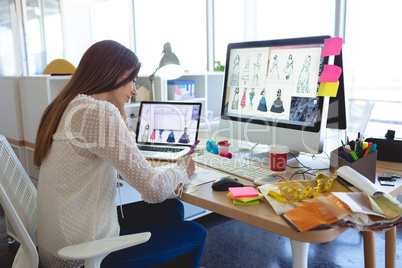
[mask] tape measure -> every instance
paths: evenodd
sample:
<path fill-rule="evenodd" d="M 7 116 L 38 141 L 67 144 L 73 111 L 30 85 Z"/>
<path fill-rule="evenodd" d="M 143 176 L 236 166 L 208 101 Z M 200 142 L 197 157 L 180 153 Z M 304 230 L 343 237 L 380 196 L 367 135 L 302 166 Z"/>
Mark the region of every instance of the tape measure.
<path fill-rule="evenodd" d="M 282 203 L 297 202 L 305 198 L 309 197 L 313 198 L 319 194 L 317 193 L 329 191 L 333 183 L 337 176 L 336 171 L 333 176 L 325 183 L 324 179 L 328 179 L 328 177 L 320 173 L 316 174 L 317 184 L 315 187 L 308 186 L 303 189 L 299 186 L 294 186 L 292 187 L 286 186 L 280 189 L 280 193 L 270 190 L 267 195 L 271 198 L 277 201 Z"/>

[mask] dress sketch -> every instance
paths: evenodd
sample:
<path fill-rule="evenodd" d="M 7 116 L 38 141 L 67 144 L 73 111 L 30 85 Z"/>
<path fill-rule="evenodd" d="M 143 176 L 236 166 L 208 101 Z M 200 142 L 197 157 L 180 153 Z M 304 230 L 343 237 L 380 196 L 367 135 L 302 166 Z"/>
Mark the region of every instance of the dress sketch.
<path fill-rule="evenodd" d="M 246 96 L 247 88 L 245 88 L 243 94 L 241 102 L 241 106 L 243 109 L 246 105 Z"/>
<path fill-rule="evenodd" d="M 239 86 L 239 72 L 240 56 L 238 55 L 237 54 L 233 62 L 233 66 L 231 78 L 230 83 L 231 86 Z"/>
<path fill-rule="evenodd" d="M 297 87 L 297 93 L 308 93 L 310 92 L 309 85 L 310 67 L 311 57 L 309 54 L 308 57 L 307 55 L 303 64 L 303 67 L 299 76 Z"/>
<path fill-rule="evenodd" d="M 258 86 L 259 86 L 259 72 L 262 64 L 261 63 L 261 53 L 258 53 L 257 56 L 257 58 L 255 62 L 254 63 L 254 72 L 253 81 L 253 85 Z"/>
<path fill-rule="evenodd" d="M 159 134 L 158 141 L 162 142 L 162 135 L 164 131 L 165 130 L 159 130 Z"/>
<path fill-rule="evenodd" d="M 144 129 L 144 132 L 142 138 L 142 142 L 146 142 L 148 141 L 149 133 L 149 125 L 147 124 Z"/>
<path fill-rule="evenodd" d="M 260 94 L 262 95 L 262 98 L 260 100 L 259 105 L 257 109 L 258 110 L 262 112 L 267 112 L 267 108 L 265 96 L 266 92 L 265 94 L 265 90 L 264 88 Z"/>
<path fill-rule="evenodd" d="M 175 136 L 172 130 L 168 136 L 167 140 L 166 141 L 170 143 L 175 143 Z"/>
<path fill-rule="evenodd" d="M 255 93 L 254 88 L 251 88 L 251 92 L 249 94 L 249 110 L 253 110 L 253 99 L 255 95 Z"/>
<path fill-rule="evenodd" d="M 293 58 L 292 54 L 290 54 L 287 61 L 286 66 L 283 71 L 285 72 L 286 76 L 286 80 L 289 80 L 291 75 L 293 72 Z"/>
<path fill-rule="evenodd" d="M 278 65 L 279 62 L 278 55 L 274 55 L 272 62 L 272 66 L 270 70 L 269 71 L 269 77 L 267 78 L 274 79 L 280 79 Z"/>
<path fill-rule="evenodd" d="M 249 68 L 250 60 L 250 56 L 248 56 L 246 62 L 245 61 L 245 66 L 243 70 L 242 77 L 243 84 L 246 85 L 249 80 L 249 76 L 250 66 Z"/>
<path fill-rule="evenodd" d="M 189 143 L 190 141 L 188 133 L 187 135 L 188 128 L 186 127 L 185 126 L 183 134 L 180 136 L 182 137 L 180 137 L 178 142 L 181 143 Z"/>
<path fill-rule="evenodd" d="M 272 106 L 271 107 L 270 111 L 276 113 L 281 113 L 285 111 L 283 107 L 283 103 L 281 99 L 282 94 L 281 89 L 278 89 L 277 93 L 277 97 L 275 101 L 274 101 Z"/>
<path fill-rule="evenodd" d="M 156 130 L 154 129 L 152 132 L 150 139 L 150 140 L 154 141 L 155 139 L 155 134 Z"/>
<path fill-rule="evenodd" d="M 234 95 L 231 108 L 234 109 L 238 110 L 236 109 L 238 109 L 239 99 L 239 88 L 236 88 L 234 93 L 236 94 Z"/>

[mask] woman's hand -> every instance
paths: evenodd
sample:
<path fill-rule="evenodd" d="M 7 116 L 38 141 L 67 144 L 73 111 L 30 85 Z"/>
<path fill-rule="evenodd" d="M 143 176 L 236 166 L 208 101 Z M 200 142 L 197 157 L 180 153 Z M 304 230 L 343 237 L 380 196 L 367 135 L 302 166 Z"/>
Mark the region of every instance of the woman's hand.
<path fill-rule="evenodd" d="M 186 169 L 187 173 L 189 177 L 194 174 L 195 169 L 195 165 L 193 159 L 192 160 L 191 156 L 186 156 L 178 159 L 177 165 L 183 165 Z"/>
<path fill-rule="evenodd" d="M 126 113 L 124 105 L 123 107 L 118 107 L 119 110 L 124 122 L 125 122 L 125 123 L 128 128 L 128 119 Z"/>

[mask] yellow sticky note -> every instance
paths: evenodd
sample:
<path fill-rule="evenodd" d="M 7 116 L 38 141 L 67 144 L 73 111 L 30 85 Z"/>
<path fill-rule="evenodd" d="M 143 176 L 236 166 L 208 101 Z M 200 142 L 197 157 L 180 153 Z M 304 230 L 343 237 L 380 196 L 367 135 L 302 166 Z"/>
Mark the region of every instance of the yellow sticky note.
<path fill-rule="evenodd" d="M 339 81 L 338 81 L 334 83 L 330 82 L 321 82 L 320 85 L 317 95 L 318 96 L 323 96 L 336 97 L 339 85 Z"/>

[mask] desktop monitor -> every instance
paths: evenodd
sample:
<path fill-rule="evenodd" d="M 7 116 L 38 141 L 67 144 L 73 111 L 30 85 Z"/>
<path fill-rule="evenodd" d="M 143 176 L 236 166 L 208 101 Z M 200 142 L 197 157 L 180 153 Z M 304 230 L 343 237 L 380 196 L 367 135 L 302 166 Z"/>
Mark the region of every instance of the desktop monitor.
<path fill-rule="evenodd" d="M 221 110 L 220 131 L 219 136 L 250 142 L 269 145 L 274 144 L 287 145 L 292 153 L 305 152 L 314 154 L 323 152 L 323 133 L 327 125 L 327 112 L 329 98 L 316 96 L 320 84 L 318 81 L 323 69 L 324 64 L 328 64 L 329 57 L 321 57 L 321 53 L 325 40 L 331 36 L 318 36 L 314 37 L 248 42 L 232 43 L 228 45 Z"/>

